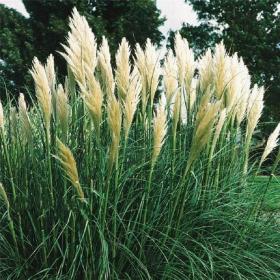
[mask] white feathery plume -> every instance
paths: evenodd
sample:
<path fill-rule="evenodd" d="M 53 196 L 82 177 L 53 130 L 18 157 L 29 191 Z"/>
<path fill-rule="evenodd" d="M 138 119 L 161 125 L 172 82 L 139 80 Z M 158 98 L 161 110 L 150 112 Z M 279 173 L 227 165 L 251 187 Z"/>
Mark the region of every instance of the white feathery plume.
<path fill-rule="evenodd" d="M 278 138 L 280 133 L 280 122 L 271 134 L 268 139 L 267 142 L 264 152 L 263 152 L 259 166 L 263 165 L 262 164 L 270 153 L 277 147 L 279 138 L 278 140 Z"/>
<path fill-rule="evenodd" d="M 49 85 L 49 87 L 51 91 L 51 93 L 54 93 L 55 89 L 56 81 L 55 67 L 54 62 L 54 58 L 52 54 L 51 53 L 47 59 L 46 66 L 45 64 L 45 69 Z"/>
<path fill-rule="evenodd" d="M 217 142 L 220 136 L 220 134 L 224 125 L 227 115 L 227 110 L 225 107 L 220 113 L 219 119 L 217 123 L 216 127 L 212 144 L 211 149 L 211 156 L 209 157 L 212 157 L 212 154 L 215 149 Z"/>
<path fill-rule="evenodd" d="M 180 117 L 181 105 L 181 96 L 180 92 L 177 91 L 175 97 L 174 105 L 172 107 L 172 130 L 173 136 L 176 132 L 176 131 L 178 123 Z"/>
<path fill-rule="evenodd" d="M 137 66 L 141 79 L 142 87 L 141 94 L 142 110 L 142 114 L 145 115 L 146 107 L 150 98 L 151 106 L 153 106 L 154 96 L 158 86 L 160 73 L 161 73 L 159 54 L 156 49 L 155 45 L 152 44 L 150 39 L 147 39 L 146 45 L 145 47 L 145 51 L 141 48 L 139 44 L 136 44 L 135 61 L 135 65 Z"/>
<path fill-rule="evenodd" d="M 210 85 L 212 84 L 213 74 L 213 59 L 210 48 L 208 49 L 205 54 L 199 61 L 198 67 L 199 69 L 199 75 L 200 75 L 199 79 L 199 83 L 200 91 L 205 92 Z"/>
<path fill-rule="evenodd" d="M 198 157 L 205 146 L 209 140 L 211 135 L 213 125 L 215 121 L 221 105 L 220 101 L 219 101 L 215 103 L 207 103 L 206 108 L 205 107 L 203 116 L 199 116 L 196 121 L 195 132 L 194 131 L 191 147 L 189 156 L 186 169 L 186 173 L 189 170 L 193 163 Z"/>
<path fill-rule="evenodd" d="M 102 111 L 103 95 L 100 84 L 99 83 L 94 76 L 95 75 L 87 75 L 86 73 L 87 79 L 87 88 L 81 88 L 82 94 L 82 96 L 92 118 L 97 135 L 100 136 L 100 125 L 102 118 Z"/>
<path fill-rule="evenodd" d="M 136 111 L 139 100 L 139 96 L 141 91 L 141 84 L 139 74 L 137 68 L 134 68 L 131 74 L 129 86 L 126 98 L 124 102 L 123 103 L 124 123 L 125 139 L 127 139 L 134 115 Z"/>
<path fill-rule="evenodd" d="M 115 85 L 113 73 L 111 63 L 111 59 L 109 47 L 107 39 L 103 36 L 102 39 L 102 43 L 99 49 L 98 54 L 98 63 L 97 67 L 100 73 L 100 79 L 102 82 L 102 88 L 107 96 L 109 97 L 113 95 L 114 93 Z"/>
<path fill-rule="evenodd" d="M 158 105 L 158 106 L 158 107 L 154 116 L 153 125 L 153 136 L 154 134 L 153 141 L 152 164 L 153 165 L 154 165 L 159 155 L 165 140 L 165 138 L 167 131 L 167 116 L 165 108 L 164 103 L 161 99 Z"/>
<path fill-rule="evenodd" d="M 229 64 L 230 62 L 229 68 L 229 81 L 227 86 L 227 90 L 225 92 L 224 96 L 224 100 L 225 106 L 229 112 L 235 107 L 239 99 L 241 93 L 242 83 L 241 81 L 242 77 L 240 70 L 239 60 L 236 52 L 233 56 L 229 58 Z"/>
<path fill-rule="evenodd" d="M 242 58 L 240 58 L 239 63 L 240 72 L 241 80 L 240 78 L 241 87 L 241 91 L 238 98 L 237 103 L 235 107 L 235 111 L 234 114 L 236 118 L 238 126 L 239 126 L 245 117 L 248 103 L 248 99 L 250 94 L 251 78 L 249 74 L 248 68 L 244 65 Z"/>
<path fill-rule="evenodd" d="M 121 105 L 114 95 L 109 100 L 107 109 L 108 117 L 108 124 L 111 134 L 112 139 L 112 143 L 110 148 L 109 159 L 109 163 L 110 169 L 112 168 L 114 163 L 117 161 L 118 157 L 119 146 L 121 129 L 122 119 Z"/>
<path fill-rule="evenodd" d="M 250 95 L 248 100 L 247 115 L 247 125 L 246 138 L 249 143 L 256 127 L 261 116 L 264 105 L 263 99 L 264 97 L 264 88 L 262 87 L 258 88 L 257 85 L 255 85 Z"/>
<path fill-rule="evenodd" d="M 226 51 L 223 43 L 221 43 L 216 45 L 213 60 L 213 64 L 214 68 L 213 71 L 214 75 L 215 94 L 218 99 L 221 99 L 225 91 L 229 81 L 229 63 L 230 61 L 226 53 Z"/>
<path fill-rule="evenodd" d="M 178 70 L 178 78 L 179 84 L 180 86 L 185 88 L 188 96 L 191 88 L 191 83 L 194 75 L 195 67 L 194 53 L 193 52 L 189 47 L 188 41 L 184 38 L 184 40 L 181 36 L 179 32 L 177 32 L 175 36 L 175 50 L 177 62 Z"/>
<path fill-rule="evenodd" d="M 76 190 L 79 197 L 83 202 L 85 197 L 81 186 L 79 180 L 78 172 L 75 159 L 70 149 L 58 139 L 57 138 L 58 155 L 56 158 L 59 160 L 66 175 L 70 182 L 72 183 Z"/>
<path fill-rule="evenodd" d="M 62 85 L 60 84 L 59 84 L 57 89 L 56 98 L 56 115 L 57 117 L 62 131 L 65 136 L 67 135 L 68 127 L 69 107 L 68 100 L 68 96 L 66 92 L 64 90 Z"/>
<path fill-rule="evenodd" d="M 27 143 L 31 141 L 32 137 L 32 133 L 30 120 L 28 115 L 27 108 L 24 96 L 21 92 L 20 94 L 18 103 L 19 107 L 19 119 L 21 124 L 22 130 L 22 134 L 23 134 L 25 139 L 27 142 Z"/>
<path fill-rule="evenodd" d="M 159 77 L 161 72 L 160 65 L 159 53 L 156 49 L 156 46 L 152 44 L 151 40 L 147 39 L 145 50 L 145 55 L 146 73 L 147 87 L 147 91 L 149 94 L 150 99 L 151 103 L 151 107 L 152 107 L 154 99 L 155 93 L 157 89 L 159 81 Z"/>
<path fill-rule="evenodd" d="M 148 101 L 148 86 L 146 74 L 146 68 L 145 53 L 138 43 L 136 45 L 135 55 L 135 59 L 134 60 L 138 70 L 141 80 L 142 87 L 141 94 L 141 100 L 142 110 L 142 114 L 145 115 L 146 108 Z"/>
<path fill-rule="evenodd" d="M 65 52 L 61 54 L 66 60 L 79 85 L 85 86 L 86 78 L 86 71 L 87 71 L 93 74 L 97 63 L 97 49 L 95 37 L 85 17 L 80 15 L 75 7 L 72 13 L 69 24 L 70 28 L 70 32 L 68 32 L 67 45 L 69 46 L 63 45 Z"/>
<path fill-rule="evenodd" d="M 177 32 L 175 36 L 175 51 L 177 64 L 178 70 L 178 78 L 179 86 L 183 88 L 186 74 L 186 67 L 185 67 L 187 63 L 187 54 L 185 50 L 188 48 L 188 44 L 186 40 L 182 38 L 179 32 Z"/>
<path fill-rule="evenodd" d="M 163 80 L 165 91 L 166 98 L 167 102 L 167 108 L 169 108 L 171 104 L 173 98 L 178 88 L 177 74 L 177 70 L 176 59 L 174 55 L 172 50 L 169 50 L 164 62 L 163 76 Z"/>
<path fill-rule="evenodd" d="M 191 112 L 196 101 L 196 95 L 198 80 L 195 78 L 193 78 L 191 82 L 190 92 L 189 101 L 189 109 Z"/>
<path fill-rule="evenodd" d="M 50 126 L 50 122 L 52 110 L 52 103 L 51 92 L 48 81 L 47 75 L 44 67 L 39 61 L 35 56 L 33 63 L 31 73 L 34 80 L 36 92 L 36 96 L 40 107 L 42 111 L 47 131 L 49 131 Z"/>
<path fill-rule="evenodd" d="M 127 93 L 129 85 L 129 79 L 131 70 L 131 66 L 129 61 L 130 55 L 130 48 L 128 43 L 126 39 L 124 38 L 123 38 L 120 45 L 116 55 L 116 63 L 117 67 L 116 72 L 116 81 L 118 92 L 119 95 L 122 100 L 125 100 Z"/>

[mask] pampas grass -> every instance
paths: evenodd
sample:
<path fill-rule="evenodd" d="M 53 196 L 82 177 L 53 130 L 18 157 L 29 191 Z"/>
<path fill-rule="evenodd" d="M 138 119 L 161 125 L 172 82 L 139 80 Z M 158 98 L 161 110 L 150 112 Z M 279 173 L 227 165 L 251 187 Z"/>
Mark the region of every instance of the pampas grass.
<path fill-rule="evenodd" d="M 46 71 L 44 67 L 39 61 L 37 58 L 34 58 L 33 63 L 33 67 L 31 71 L 31 74 L 34 80 L 36 91 L 36 95 L 38 102 L 39 105 L 41 109 L 45 123 L 47 133 L 49 134 L 52 109 L 52 103 L 51 90 L 49 86 L 49 83 Z"/>
<path fill-rule="evenodd" d="M 164 103 L 163 104 L 163 100 L 160 100 L 157 111 L 154 117 L 153 124 L 153 144 L 152 161 L 152 165 L 154 165 L 160 153 L 162 146 L 163 146 L 167 130 L 167 116 Z"/>
<path fill-rule="evenodd" d="M 55 61 L 51 55 L 44 64 L 35 58 L 31 72 L 34 80 L 36 100 L 27 104 L 27 93 L 19 95 L 19 99 L 0 105 L 0 197 L 3 202 L 0 206 L 0 279 L 117 279 L 280 279 L 280 230 L 272 214 L 268 219 L 262 212 L 262 201 L 272 179 L 266 181 L 261 193 L 255 191 L 256 173 L 263 174 L 263 163 L 278 145 L 279 124 L 269 138 L 263 156 L 250 158 L 256 142 L 255 134 L 263 107 L 264 89 L 251 84 L 249 72 L 238 54 L 229 55 L 221 42 L 212 53 L 209 49 L 197 62 L 187 40 L 176 34 L 174 52 L 169 50 L 161 66 L 159 49 L 148 39 L 145 46 L 130 46 L 127 40 L 123 39 L 116 55 L 116 66 L 112 67 L 108 41 L 104 38 L 99 46 L 85 18 L 74 8 L 70 21 L 70 28 L 62 54 L 69 70 L 66 78 L 55 72 Z M 272 168 L 264 168 L 271 176 L 276 176 L 280 157 L 279 151 Z"/>
<path fill-rule="evenodd" d="M 66 176 L 68 178 L 75 188 L 77 192 L 79 198 L 83 200 L 84 198 L 84 193 L 81 187 L 79 180 L 76 162 L 72 153 L 69 148 L 62 143 L 59 139 L 57 139 L 58 149 L 58 154 L 57 158 L 61 164 Z"/>
<path fill-rule="evenodd" d="M 262 164 L 270 153 L 277 147 L 278 143 L 278 139 L 280 132 L 280 122 L 274 130 L 269 137 L 267 141 L 267 143 L 261 158 L 259 165 L 261 166 Z"/>

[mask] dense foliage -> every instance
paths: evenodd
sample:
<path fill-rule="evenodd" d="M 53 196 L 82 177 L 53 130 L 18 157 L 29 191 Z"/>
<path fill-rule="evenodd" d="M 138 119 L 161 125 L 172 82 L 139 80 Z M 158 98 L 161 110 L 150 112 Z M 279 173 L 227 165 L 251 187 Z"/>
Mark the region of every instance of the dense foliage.
<path fill-rule="evenodd" d="M 30 67 L 30 63 L 34 55 L 33 40 L 31 27 L 26 18 L 19 13 L 12 9 L 6 8 L 4 5 L 0 4 L 0 85 L 1 91 L 0 95 L 2 99 L 5 95 L 5 88 L 12 89 L 18 86 L 22 86 L 29 80 L 30 82 L 30 76 L 28 73 L 28 67 Z"/>
<path fill-rule="evenodd" d="M 169 51 L 162 66 L 155 45 L 148 39 L 143 49 L 137 44 L 133 56 L 127 40 L 123 39 L 116 54 L 116 67 L 111 66 L 108 42 L 105 37 L 99 45 L 86 20 L 74 9 L 70 23 L 71 31 L 61 53 L 68 66 L 68 74 L 63 85 L 58 83 L 53 55 L 43 64 L 35 57 L 31 73 L 34 81 L 37 100 L 29 108 L 22 93 L 18 100 L 18 110 L 10 103 L 0 109 L 0 279 L 68 279 L 168 279 L 172 280 L 191 279 L 280 279 L 280 229 L 275 217 L 263 215 L 262 208 L 266 192 L 279 165 L 280 153 L 277 140 L 280 132 L 280 123 L 269 137 L 263 154 L 251 160 L 249 151 L 256 148 L 252 138 L 262 113 L 264 89 L 251 84 L 247 68 L 237 55 L 229 56 L 222 44 L 216 45 L 214 53 L 208 50 L 200 61 L 196 61 L 187 41 L 177 34 L 175 40 L 175 53 Z M 257 194 L 252 187 L 271 153 L 275 148 L 278 152 L 277 158 L 267 171 L 271 175 L 258 181 Z M 159 87 L 164 89 L 156 103 L 155 99 Z M 194 79 L 197 65 L 199 71 Z"/>

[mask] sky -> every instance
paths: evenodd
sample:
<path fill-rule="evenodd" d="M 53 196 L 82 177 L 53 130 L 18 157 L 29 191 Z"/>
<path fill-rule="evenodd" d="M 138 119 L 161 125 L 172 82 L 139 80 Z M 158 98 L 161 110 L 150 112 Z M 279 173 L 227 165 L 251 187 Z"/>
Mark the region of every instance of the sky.
<path fill-rule="evenodd" d="M 174 30 L 178 30 L 181 26 L 183 22 L 195 24 L 197 20 L 195 12 L 192 10 L 191 6 L 186 4 L 183 0 L 156 0 L 158 8 L 162 11 L 162 15 L 166 17 L 166 21 L 164 25 L 160 29 L 162 33 L 166 36 L 168 31 L 171 29 Z M 23 15 L 28 16 L 24 6 L 21 0 L 0 0 L 0 3 L 17 10 L 23 14 Z"/>

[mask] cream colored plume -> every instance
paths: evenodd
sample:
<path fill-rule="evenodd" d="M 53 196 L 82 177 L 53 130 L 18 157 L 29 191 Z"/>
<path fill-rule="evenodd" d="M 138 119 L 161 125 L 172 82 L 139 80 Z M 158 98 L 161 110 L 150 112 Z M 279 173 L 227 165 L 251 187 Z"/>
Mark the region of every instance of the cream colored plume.
<path fill-rule="evenodd" d="M 263 152 L 259 166 L 263 165 L 262 164 L 270 153 L 277 147 L 279 138 L 278 140 L 278 138 L 280 133 L 280 122 L 275 129 L 271 134 L 268 139 L 267 142 L 264 152 Z"/>
<path fill-rule="evenodd" d="M 255 85 L 250 95 L 248 100 L 247 117 L 247 128 L 246 135 L 247 141 L 250 141 L 254 131 L 256 127 L 261 116 L 264 105 L 263 99 L 264 97 L 264 88 L 262 87 L 258 88 L 257 85 Z"/>
<path fill-rule="evenodd" d="M 214 69 L 213 70 L 214 76 L 213 74 L 215 89 L 215 94 L 218 99 L 221 99 L 223 95 L 224 94 L 230 79 L 229 74 L 229 67 L 230 61 L 228 56 L 227 56 L 225 48 L 223 43 L 221 43 L 216 45 L 213 60 Z"/>
<path fill-rule="evenodd" d="M 82 88 L 82 98 L 83 98 L 91 116 L 97 133 L 99 137 L 100 125 L 102 118 L 102 111 L 103 95 L 100 84 L 99 83 L 93 75 L 90 75 L 87 79 L 87 84 L 88 88 L 86 89 Z"/>
<path fill-rule="evenodd" d="M 229 58 L 229 81 L 227 86 L 227 90 L 225 91 L 224 98 L 224 103 L 226 108 L 230 111 L 235 107 L 240 97 L 242 86 L 242 77 L 241 73 L 242 69 L 240 69 L 239 64 L 239 60 L 237 55 L 236 53 L 232 56 L 234 57 Z"/>
<path fill-rule="evenodd" d="M 2 128 L 3 130 L 4 126 L 4 114 L 3 107 L 0 99 L 0 128 Z"/>
<path fill-rule="evenodd" d="M 86 78 L 86 71 L 93 74 L 97 63 L 97 47 L 95 37 L 85 17 L 80 15 L 74 7 L 70 21 L 70 31 L 67 38 L 67 46 L 63 45 L 65 52 L 60 54 L 65 58 L 79 85 L 85 86 Z"/>
<path fill-rule="evenodd" d="M 32 133 L 31 124 L 27 110 L 27 108 L 24 96 L 21 92 L 20 94 L 18 103 L 19 109 L 19 118 L 21 125 L 22 130 L 22 134 L 27 142 L 30 142 L 32 138 Z"/>
<path fill-rule="evenodd" d="M 56 115 L 60 126 L 64 136 L 67 136 L 68 126 L 69 110 L 68 97 L 67 93 L 64 90 L 62 85 L 60 84 L 59 84 L 57 89 L 56 98 Z"/>
<path fill-rule="evenodd" d="M 163 76 L 163 80 L 167 104 L 167 108 L 169 108 L 175 94 L 178 89 L 177 72 L 176 58 L 175 57 L 172 50 L 169 50 L 164 62 Z"/>
<path fill-rule="evenodd" d="M 178 77 L 179 85 L 180 87 L 184 87 L 188 96 L 191 88 L 191 83 L 194 75 L 195 67 L 194 53 L 193 52 L 189 47 L 187 40 L 182 38 L 179 32 L 177 32 L 175 36 L 175 50 L 177 62 L 178 72 Z"/>
<path fill-rule="evenodd" d="M 52 94 L 55 92 L 56 78 L 54 62 L 54 58 L 52 54 L 51 53 L 47 59 L 46 66 L 45 64 L 45 69 L 50 89 Z"/>
<path fill-rule="evenodd" d="M 178 71 L 178 78 L 179 86 L 182 87 L 183 87 L 186 74 L 186 70 L 187 58 L 186 49 L 188 49 L 189 48 L 187 40 L 182 38 L 179 32 L 177 32 L 175 36 L 175 51 L 177 63 Z"/>
<path fill-rule="evenodd" d="M 102 43 L 99 49 L 98 54 L 98 63 L 97 67 L 100 73 L 100 79 L 102 82 L 102 88 L 107 96 L 110 98 L 114 93 L 115 85 L 112 68 L 111 63 L 111 59 L 109 47 L 107 39 L 103 36 L 102 39 Z"/>
<path fill-rule="evenodd" d="M 212 155 L 215 149 L 216 145 L 221 133 L 223 127 L 227 116 L 227 110 L 226 108 L 222 110 L 220 114 L 219 119 L 217 123 L 213 139 L 211 147 L 211 153 L 210 157 L 212 157 Z"/>
<path fill-rule="evenodd" d="M 58 139 L 57 140 L 58 154 L 57 158 L 60 162 L 65 173 L 69 181 L 72 183 L 75 188 L 80 199 L 84 200 L 84 194 L 80 184 L 79 179 L 76 163 L 76 162 L 72 153 L 71 150 Z"/>
<path fill-rule="evenodd" d="M 209 103 L 207 104 L 205 109 L 204 110 L 204 114 L 199 116 L 197 119 L 195 131 L 193 137 L 189 156 L 186 169 L 188 171 L 192 165 L 193 163 L 198 157 L 201 151 L 202 151 L 209 140 L 211 135 L 213 125 L 216 119 L 216 117 L 219 111 L 221 105 L 220 101 L 215 103 Z"/>
<path fill-rule="evenodd" d="M 159 155 L 165 140 L 165 138 L 167 131 L 167 116 L 166 112 L 165 107 L 162 100 L 160 100 L 156 113 L 154 116 L 153 125 L 153 144 L 152 161 L 152 165 L 154 165 Z"/>
<path fill-rule="evenodd" d="M 185 89 L 183 89 L 180 93 L 181 95 L 181 99 L 180 97 L 181 102 L 180 107 L 181 105 L 180 112 L 180 120 L 184 125 L 187 124 L 188 118 L 188 105 L 189 97 Z"/>
<path fill-rule="evenodd" d="M 141 78 L 142 88 L 141 92 L 142 114 L 145 114 L 147 104 L 148 100 L 147 83 L 146 72 L 145 53 L 138 43 L 136 44 L 135 59 L 135 65 L 136 65 Z"/>
<path fill-rule="evenodd" d="M 108 124 L 110 131 L 112 139 L 112 143 L 110 149 L 109 161 L 110 169 L 111 169 L 113 165 L 116 161 L 118 159 L 118 155 L 120 138 L 122 119 L 121 106 L 119 102 L 114 95 L 113 95 L 111 99 L 109 101 L 107 109 L 108 111 Z"/>
<path fill-rule="evenodd" d="M 123 104 L 124 119 L 124 123 L 125 139 L 127 139 L 132 122 L 136 111 L 139 100 L 139 96 L 141 91 L 141 84 L 139 75 L 138 71 L 135 67 L 131 74 L 129 86 L 126 98 Z"/>
<path fill-rule="evenodd" d="M 142 89 L 141 100 L 142 98 L 142 111 L 144 114 L 149 98 L 150 100 L 151 108 L 153 105 L 155 93 L 157 89 L 159 81 L 159 77 L 161 72 L 160 65 L 159 53 L 156 49 L 155 45 L 152 44 L 150 39 L 147 39 L 146 45 L 145 47 L 145 51 L 142 50 L 138 43 L 136 46 L 136 58 L 135 63 L 137 67 L 141 77 Z"/>
<path fill-rule="evenodd" d="M 116 81 L 118 92 L 119 95 L 122 100 L 125 100 L 127 93 L 129 85 L 129 80 L 131 68 L 129 58 L 130 60 L 130 48 L 128 43 L 126 39 L 124 38 L 123 38 L 116 55 L 116 68 L 117 66 L 116 73 Z"/>
<path fill-rule="evenodd" d="M 240 79 L 241 87 L 241 91 L 239 95 L 235 109 L 234 115 L 235 115 L 237 122 L 238 125 L 240 125 L 246 115 L 246 111 L 247 109 L 249 96 L 250 94 L 251 78 L 249 74 L 248 68 L 244 65 L 242 58 L 240 58 L 239 65 L 240 73 L 239 71 L 241 77 Z"/>
<path fill-rule="evenodd" d="M 47 131 L 49 131 L 52 108 L 51 93 L 48 81 L 47 74 L 43 65 L 39 62 L 37 58 L 35 57 L 33 61 L 33 66 L 31 72 L 32 76 L 34 80 L 36 92 L 36 96 L 40 107 L 42 111 Z"/>
<path fill-rule="evenodd" d="M 198 65 L 200 78 L 199 79 L 199 83 L 200 91 L 204 93 L 207 89 L 209 87 L 211 87 L 213 80 L 212 82 L 213 76 L 213 60 L 212 56 L 211 51 L 212 50 L 208 49 L 205 54 L 200 60 Z"/>
<path fill-rule="evenodd" d="M 156 49 L 156 46 L 152 44 L 151 40 L 147 39 L 145 50 L 146 72 L 147 70 L 146 76 L 147 74 L 147 90 L 149 93 L 150 98 L 151 102 L 151 106 L 152 106 L 154 99 L 155 93 L 158 87 L 160 72 L 161 74 L 159 53 Z"/>
<path fill-rule="evenodd" d="M 172 112 L 172 122 L 173 136 L 176 132 L 176 131 L 179 119 L 180 119 L 181 105 L 181 93 L 179 92 L 177 92 L 175 96 L 175 101 Z"/>
<path fill-rule="evenodd" d="M 199 123 L 205 114 L 205 113 L 209 107 L 210 102 L 212 95 L 213 95 L 211 90 L 209 86 L 206 91 L 202 96 L 199 105 L 198 110 L 196 116 L 196 123 Z"/>
<path fill-rule="evenodd" d="M 198 96 L 196 96 L 198 80 L 195 78 L 193 78 L 191 82 L 189 97 L 189 108 L 190 112 L 191 112 L 193 108 L 196 101 L 196 97 Z"/>

